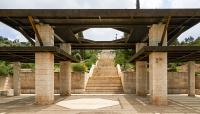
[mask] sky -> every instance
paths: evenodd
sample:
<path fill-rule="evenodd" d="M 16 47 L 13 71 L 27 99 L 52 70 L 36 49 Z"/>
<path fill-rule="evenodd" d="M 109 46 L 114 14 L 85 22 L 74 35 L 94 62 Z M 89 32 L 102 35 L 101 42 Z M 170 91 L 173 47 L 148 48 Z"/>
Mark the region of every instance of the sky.
<path fill-rule="evenodd" d="M 136 0 L 0 0 L 0 9 L 135 9 Z M 172 8 L 200 8 L 200 5 L 199 0 L 140 0 L 140 7 L 146 9 Z M 121 38 L 123 35 L 123 33 L 119 31 L 109 28 L 92 28 L 94 29 L 89 29 L 85 31 L 84 32 L 84 37 L 93 40 L 100 41 L 102 40 L 107 41 L 115 39 L 117 33 L 117 38 Z M 0 36 L 8 37 L 11 40 L 18 39 L 21 41 L 26 41 L 26 39 L 20 33 L 5 25 L 1 23 L 0 24 Z M 193 27 L 189 30 L 180 35 L 178 39 L 180 41 L 187 37 L 192 36 L 195 38 L 199 36 L 200 36 L 200 24 L 197 24 L 197 25 Z"/>

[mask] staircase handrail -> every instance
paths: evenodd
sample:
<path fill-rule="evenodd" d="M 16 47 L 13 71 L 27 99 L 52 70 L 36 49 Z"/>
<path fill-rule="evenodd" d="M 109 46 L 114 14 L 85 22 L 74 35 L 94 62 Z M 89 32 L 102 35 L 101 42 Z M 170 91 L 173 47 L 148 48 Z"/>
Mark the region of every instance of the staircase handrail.
<path fill-rule="evenodd" d="M 96 68 L 98 61 L 98 59 L 95 64 L 92 64 L 92 67 L 90 69 L 88 73 L 86 73 L 85 79 L 85 83 L 84 87 L 86 88 L 87 83 L 90 77 L 92 77 L 95 67 Z"/>
<path fill-rule="evenodd" d="M 120 78 L 121 77 L 122 77 L 123 74 L 121 68 L 119 64 L 117 64 L 116 68 L 117 66 L 117 72 Z"/>

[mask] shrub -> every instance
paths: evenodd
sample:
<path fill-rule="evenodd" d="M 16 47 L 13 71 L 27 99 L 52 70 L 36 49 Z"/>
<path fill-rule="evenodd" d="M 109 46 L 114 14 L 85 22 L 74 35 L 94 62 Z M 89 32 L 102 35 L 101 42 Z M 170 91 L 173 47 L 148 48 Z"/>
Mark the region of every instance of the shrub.
<path fill-rule="evenodd" d="M 83 63 L 75 63 L 73 64 L 72 65 L 73 71 L 84 72 L 88 71 L 87 70 L 87 68 L 85 64 Z"/>
<path fill-rule="evenodd" d="M 12 67 L 10 63 L 9 65 L 9 63 L 4 61 L 0 61 L 0 76 L 6 76 L 10 74 L 12 74 Z"/>
<path fill-rule="evenodd" d="M 92 66 L 92 64 L 94 64 L 90 59 L 86 59 L 88 60 L 84 60 L 86 61 L 84 62 L 88 69 L 89 70 Z"/>

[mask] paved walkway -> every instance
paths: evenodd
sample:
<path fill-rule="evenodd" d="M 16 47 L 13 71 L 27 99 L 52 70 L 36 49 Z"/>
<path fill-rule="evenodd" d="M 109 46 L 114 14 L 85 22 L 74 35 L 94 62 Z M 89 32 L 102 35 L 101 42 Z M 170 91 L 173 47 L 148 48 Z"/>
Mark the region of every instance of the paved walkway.
<path fill-rule="evenodd" d="M 34 96 L 32 95 L 20 95 L 22 96 L 10 97 L 0 97 L 0 114 L 5 114 L 9 113 L 14 114 L 29 114 L 29 113 L 33 114 L 37 113 L 38 114 L 56 114 L 54 113 L 63 114 L 133 114 L 137 113 L 142 114 L 146 113 L 151 114 L 151 113 L 156 114 L 178 114 L 187 113 L 200 114 L 200 98 L 199 96 L 195 97 L 189 97 L 185 95 L 170 95 L 169 98 L 169 105 L 167 106 L 154 106 L 149 104 L 148 99 L 148 98 L 139 97 L 135 95 L 74 95 L 67 97 L 61 97 L 58 95 L 55 96 L 56 100 L 56 103 L 52 105 L 44 106 L 35 105 L 34 102 Z"/>

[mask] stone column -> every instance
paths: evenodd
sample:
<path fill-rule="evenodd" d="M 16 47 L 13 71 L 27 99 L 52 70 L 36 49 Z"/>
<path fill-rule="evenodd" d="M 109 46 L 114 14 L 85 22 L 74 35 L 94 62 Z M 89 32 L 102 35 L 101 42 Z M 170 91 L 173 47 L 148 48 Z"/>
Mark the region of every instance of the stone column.
<path fill-rule="evenodd" d="M 35 55 L 35 94 L 36 92 L 35 100 L 36 104 L 46 105 L 54 103 L 54 54 L 50 52 L 36 52 Z M 46 24 L 37 24 L 36 27 L 39 33 L 44 46 L 54 46 L 54 32 L 52 27 Z M 36 46 L 39 46 L 39 43 L 37 37 L 36 40 Z"/>
<path fill-rule="evenodd" d="M 193 61 L 189 61 L 188 64 L 188 96 L 195 96 L 195 62 Z"/>
<path fill-rule="evenodd" d="M 149 56 L 149 74 L 150 98 L 151 103 L 155 105 L 167 105 L 168 101 L 167 103 L 167 52 L 151 52 Z M 152 46 L 158 46 L 158 43 L 160 43 L 161 39 L 164 29 L 165 25 L 163 24 L 155 24 L 150 28 L 149 35 L 149 45 Z M 167 33 L 164 38 L 163 46 L 167 46 Z"/>
<path fill-rule="evenodd" d="M 19 96 L 21 93 L 21 88 L 20 77 L 20 73 L 21 67 L 20 62 L 14 62 L 13 65 L 13 82 L 14 94 L 15 96 Z"/>
<path fill-rule="evenodd" d="M 147 88 L 147 62 L 145 61 L 136 61 L 136 94 L 140 96 L 146 96 L 147 92 L 146 94 Z M 137 43 L 136 46 L 136 52 L 137 52 L 143 47 L 147 45 L 144 43 Z"/>
<path fill-rule="evenodd" d="M 71 66 L 71 61 L 61 61 L 60 64 L 60 95 L 62 96 L 66 96 L 71 95 L 71 71 L 72 73 Z M 68 43 L 62 43 L 60 46 L 60 48 L 64 50 L 66 52 L 70 54 L 71 54 L 71 45 Z"/>

